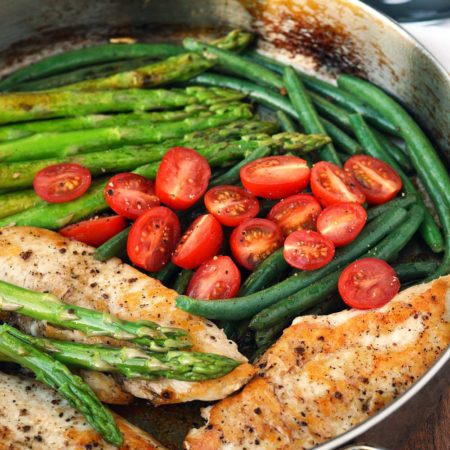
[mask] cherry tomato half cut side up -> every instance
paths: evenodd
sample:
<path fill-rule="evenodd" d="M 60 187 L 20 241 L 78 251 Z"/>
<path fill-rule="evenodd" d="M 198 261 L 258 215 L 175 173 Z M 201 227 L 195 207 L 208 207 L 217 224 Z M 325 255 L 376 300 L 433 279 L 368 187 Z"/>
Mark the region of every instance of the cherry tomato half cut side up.
<path fill-rule="evenodd" d="M 108 204 L 113 211 L 120 215 L 129 219 L 134 220 L 154 206 L 159 206 L 160 202 L 159 198 L 155 195 L 154 182 L 140 175 L 132 173 L 121 173 L 112 177 L 105 186 L 105 197 Z"/>
<path fill-rule="evenodd" d="M 253 270 L 265 259 L 272 253 L 283 245 L 283 234 L 280 228 L 272 221 L 265 219 L 256 218 L 247 220 L 234 229 L 231 235 L 230 241 L 232 254 L 238 263 L 249 270 Z"/>
<path fill-rule="evenodd" d="M 308 184 L 310 176 L 310 171 L 306 161 L 295 156 L 285 155 L 283 156 L 273 156 L 261 158 L 249 163 L 241 168 L 240 172 L 240 176 L 243 186 L 255 195 L 268 199 L 277 199 L 286 197 L 297 193 L 305 189 Z"/>
<path fill-rule="evenodd" d="M 174 147 L 165 154 L 161 161 L 155 180 L 156 193 L 163 203 L 175 209 L 186 209 L 195 204 L 206 191 L 211 175 L 211 170 L 208 161 L 202 156 L 192 149 L 181 147 Z"/>
<path fill-rule="evenodd" d="M 180 238 L 180 224 L 177 216 L 169 208 L 158 206 L 149 210 L 138 218 L 131 228 L 127 244 L 127 248 L 128 256 L 134 264 L 148 271 L 154 272 L 159 270 L 167 264 Z"/>
<path fill-rule="evenodd" d="M 332 204 L 348 202 L 365 203 L 365 195 L 360 191 L 355 182 L 344 170 L 329 162 L 321 161 L 313 166 L 311 173 L 311 188 L 314 195 L 324 207 Z"/>
<path fill-rule="evenodd" d="M 381 160 L 365 155 L 356 155 L 347 160 L 344 166 L 345 170 L 350 174 L 358 187 L 365 195 L 368 203 L 375 205 L 386 203 L 397 195 L 400 191 L 402 187 L 402 180 L 393 168 Z"/>
<path fill-rule="evenodd" d="M 291 233 L 285 240 L 283 253 L 286 261 L 293 267 L 307 271 L 319 269 L 329 263 L 332 259 L 335 252 L 335 248 L 333 242 L 326 237 L 314 231 L 306 230 L 302 230 Z"/>
<path fill-rule="evenodd" d="M 390 301 L 400 290 L 400 282 L 393 268 L 383 260 L 376 258 L 366 258 L 356 261 L 345 268 L 339 278 L 338 287 L 339 292 L 343 300 L 348 306 L 359 309 L 371 309 L 381 307 Z"/>
<path fill-rule="evenodd" d="M 230 257 L 226 256 L 216 256 L 204 262 L 197 270 L 192 277 L 187 289 L 187 295 L 196 299 L 208 300 L 225 299 L 234 297 L 237 293 L 240 287 L 241 276 L 237 267 Z"/>
<path fill-rule="evenodd" d="M 326 207 L 319 216 L 317 222 L 317 230 L 332 241 L 336 247 L 345 246 L 354 240 L 362 230 L 367 220 L 367 214 L 365 209 L 358 203 L 340 203 Z"/>
<path fill-rule="evenodd" d="M 46 167 L 38 172 L 34 178 L 33 185 L 36 194 L 44 200 L 51 203 L 59 203 L 71 201 L 83 195 L 89 189 L 91 182 L 91 175 L 88 169 L 78 164 L 70 163 L 62 163 Z"/>
<path fill-rule="evenodd" d="M 126 220 L 120 216 L 112 216 L 106 217 L 96 218 L 69 225 L 59 230 L 60 235 L 71 238 L 91 246 L 98 247 L 126 228 L 127 224 Z"/>
<path fill-rule="evenodd" d="M 205 194 L 204 201 L 207 209 L 222 225 L 233 227 L 238 225 L 245 220 L 256 216 L 259 211 L 259 203 L 255 196 L 240 187 L 229 185 L 222 185 L 211 189 Z"/>
<path fill-rule="evenodd" d="M 207 214 L 199 217 L 192 223 L 182 237 L 172 257 L 172 262 L 177 265 L 185 269 L 193 269 L 198 267 L 201 263 L 217 254 L 222 243 L 223 237 L 223 231 L 221 226 L 217 219 L 212 214 Z"/>
<path fill-rule="evenodd" d="M 285 237 L 294 231 L 303 230 L 316 230 L 316 222 L 322 209 L 318 201 L 313 196 L 306 194 L 298 194 L 286 198 L 274 205 L 267 216 L 268 219 L 276 223 L 282 230 Z"/>

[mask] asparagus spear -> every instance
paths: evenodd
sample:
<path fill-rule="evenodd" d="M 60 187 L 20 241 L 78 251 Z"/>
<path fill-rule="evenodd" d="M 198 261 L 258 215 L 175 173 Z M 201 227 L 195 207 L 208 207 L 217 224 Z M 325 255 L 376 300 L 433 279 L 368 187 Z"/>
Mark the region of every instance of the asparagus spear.
<path fill-rule="evenodd" d="M 36 121 L 19 123 L 0 127 L 0 141 L 8 141 L 25 137 L 36 133 L 51 132 L 61 132 L 90 129 L 121 126 L 131 126 L 164 122 L 170 122 L 184 119 L 188 117 L 201 117 L 215 110 L 215 105 L 210 106 L 193 104 L 185 107 L 179 110 L 116 114 L 115 115 L 99 114 L 67 118 Z"/>
<path fill-rule="evenodd" d="M 185 53 L 133 70 L 116 74 L 111 76 L 97 79 L 84 81 L 63 87 L 65 89 L 91 91 L 110 89 L 121 89 L 141 87 L 153 87 L 172 82 L 185 81 L 205 71 L 214 66 L 215 62 L 213 59 L 207 59 L 195 53 Z M 220 48 L 230 50 L 237 50 L 245 48 L 252 41 L 252 37 L 251 33 L 235 30 L 223 38 L 214 42 L 214 45 Z"/>
<path fill-rule="evenodd" d="M 126 347 L 113 347 L 101 345 L 92 345 L 59 340 L 33 337 L 23 333 L 12 327 L 4 325 L 12 335 L 42 351 L 47 353 L 60 362 L 67 365 L 95 371 L 118 373 L 128 378 L 139 378 L 146 379 L 165 378 L 186 381 L 201 381 L 224 376 L 238 366 L 239 362 L 221 355 L 204 353 L 180 351 L 170 351 L 166 353 L 146 352 L 138 348 Z"/>
<path fill-rule="evenodd" d="M 0 280 L 0 311 L 11 311 L 38 320 L 44 320 L 53 325 L 80 331 L 89 336 L 107 336 L 117 339 L 131 342 L 154 351 L 161 352 L 181 348 L 186 348 L 191 346 L 185 330 L 176 328 L 162 327 L 152 321 L 140 321 L 132 322 L 120 319 L 107 313 L 103 313 L 74 305 L 65 304 L 52 294 L 37 292 L 25 289 Z"/>
<path fill-rule="evenodd" d="M 106 112 L 140 111 L 170 109 L 182 107 L 193 104 L 210 105 L 222 101 L 234 101 L 242 99 L 245 95 L 233 90 L 218 88 L 208 88 L 191 86 L 184 89 L 173 89 L 169 90 L 159 89 L 150 90 L 130 89 L 118 91 L 81 92 L 69 91 L 44 91 L 40 92 L 4 94 L 0 96 L 0 124 L 58 117 L 69 117 Z"/>
<path fill-rule="evenodd" d="M 223 125 L 239 119 L 249 119 L 252 115 L 250 105 L 245 103 L 227 103 L 217 107 L 204 117 L 189 117 L 184 120 L 160 124 L 107 128 L 62 132 L 40 133 L 10 142 L 0 143 L 0 162 L 26 161 L 57 157 L 62 158 L 78 153 L 103 150 L 130 144 L 144 144 L 152 142 L 160 142 L 172 138 L 181 137 L 187 133 Z"/>
<path fill-rule="evenodd" d="M 165 151 L 174 145 L 186 145 L 196 148 L 197 144 L 203 148 L 208 143 L 220 142 L 236 140 L 242 137 L 248 138 L 263 133 L 272 134 L 278 131 L 277 123 L 251 120 L 234 122 L 219 128 L 214 128 L 187 134 L 181 142 L 175 141 L 169 141 L 162 144 Z M 107 208 L 106 203 L 98 193 L 91 196 L 93 188 L 87 195 L 75 203 L 71 202 L 57 209 L 56 216 L 53 206 L 43 203 L 41 207 L 45 213 L 50 208 L 49 215 L 56 218 L 50 222 L 52 228 L 58 228 L 57 223 L 65 224 L 69 221 L 74 223 L 87 215 L 94 214 Z M 8 172 L 7 165 L 2 165 L 0 172 L 0 183 L 14 188 L 30 186 L 33 177 L 36 171 L 26 172 L 26 168 L 22 166 Z M 9 194 L 0 195 L 0 216 L 5 217 L 29 209 L 29 204 L 36 196 L 31 190 L 23 193 L 24 198 L 19 202 L 15 202 L 9 198 Z M 18 220 L 30 221 L 44 227 L 49 223 L 36 221 L 36 210 L 32 209 L 24 215 L 19 215 Z M 124 161 L 123 157 L 116 163 L 122 162 L 116 166 L 116 171 L 129 170 L 125 167 L 135 168 L 134 163 Z M 106 151 L 99 155 L 100 169 L 106 168 Z M 109 166 L 111 171 L 114 171 L 114 161 Z M 154 166 L 151 173 L 156 173 L 157 166 Z M 1 213 L 4 205 L 5 212 Z M 51 163 L 48 159 L 46 165 Z"/>
<path fill-rule="evenodd" d="M 17 213 L 37 205 L 42 201 L 33 190 L 24 190 L 26 191 L 13 192 L 1 195 L 0 196 L 0 219 Z"/>
<path fill-rule="evenodd" d="M 91 47 L 78 49 L 51 56 L 29 65 L 16 71 L 0 82 L 0 89 L 10 89 L 17 84 L 46 77 L 95 64 L 121 60 L 125 59 L 145 57 L 166 57 L 185 52 L 179 46 L 168 44 L 155 44 L 137 43 L 135 44 L 104 44 Z"/>
<path fill-rule="evenodd" d="M 58 158 L 47 159 L 36 161 L 30 161 L 7 163 L 0 164 L 0 189 L 22 189 L 32 186 L 35 175 L 42 169 L 50 165 L 68 162 L 80 164 L 89 169 L 93 177 L 108 173 L 133 170 L 142 165 L 158 161 L 171 148 L 178 145 L 188 145 L 202 153 L 210 144 L 222 141 L 222 146 L 217 147 L 221 149 L 228 140 L 228 136 L 233 138 L 238 129 L 247 128 L 245 122 L 243 127 L 230 127 L 228 132 L 215 128 L 188 135 L 179 139 L 174 139 L 158 144 L 151 144 L 139 146 L 126 146 L 111 150 Z M 248 122 L 248 128 L 254 127 L 263 130 L 272 130 L 273 126 L 265 122 L 254 123 Z M 246 139 L 266 138 L 267 134 L 256 134 L 246 135 Z M 0 196 L 0 212 L 2 197 Z"/>
<path fill-rule="evenodd" d="M 155 58 L 140 58 L 125 60 L 79 68 L 68 72 L 58 74 L 48 77 L 17 84 L 5 90 L 18 92 L 23 91 L 36 91 L 53 89 L 62 86 L 75 83 L 89 79 L 93 79 L 108 76 L 120 72 L 126 71 L 147 65 L 155 61 Z M 174 56 L 165 54 L 163 57 Z M 177 53 L 183 53 L 181 51 Z"/>
<path fill-rule="evenodd" d="M 18 338 L 11 331 L 11 327 L 5 324 L 0 327 L 0 353 L 9 359 L 34 372 L 37 379 L 59 392 L 69 403 L 73 407 L 79 411 L 86 419 L 102 436 L 108 442 L 119 447 L 123 441 L 122 435 L 116 424 L 112 415 L 100 402 L 87 384 L 79 377 L 72 374 L 66 366 L 49 355 L 37 349 L 25 341 Z"/>
<path fill-rule="evenodd" d="M 272 136 L 259 137 L 255 140 L 247 139 L 231 142 L 222 141 L 220 137 L 218 142 L 198 144 L 195 147 L 198 152 L 207 158 L 212 167 L 222 167 L 233 161 L 243 159 L 258 148 L 269 146 L 276 150 L 285 151 L 298 151 L 305 152 L 314 150 L 329 142 L 329 138 L 321 135 L 304 135 L 297 133 L 282 133 Z M 100 212 L 108 208 L 103 193 L 104 185 L 91 187 L 85 195 L 71 202 L 55 204 L 42 203 L 37 206 L 0 220 L 0 226 L 6 226 L 11 224 L 41 227 L 51 229 L 58 229 L 64 226 Z M 156 176 L 159 165 L 158 161 L 137 168 L 134 172 L 152 179 Z"/>

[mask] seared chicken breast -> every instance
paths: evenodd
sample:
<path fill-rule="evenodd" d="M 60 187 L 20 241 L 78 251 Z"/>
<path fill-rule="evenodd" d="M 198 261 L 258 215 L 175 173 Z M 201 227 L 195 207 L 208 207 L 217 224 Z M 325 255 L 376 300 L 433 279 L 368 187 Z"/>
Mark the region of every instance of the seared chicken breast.
<path fill-rule="evenodd" d="M 241 392 L 222 401 L 203 411 L 209 422 L 201 428 L 191 430 L 184 444 L 189 450 L 244 449 L 307 449 L 341 434 L 369 417 L 401 394 L 420 377 L 450 343 L 450 275 L 433 282 L 412 287 L 402 292 L 382 308 L 368 311 L 354 310 L 344 311 L 327 316 L 307 316 L 297 318 L 281 337 L 257 362 L 258 374 Z"/>
<path fill-rule="evenodd" d="M 0 372 L 0 450 L 84 450 L 88 449 L 105 450 L 112 450 L 117 448 L 104 441 L 98 433 L 87 423 L 82 415 L 74 409 L 55 391 L 37 381 L 7 374 Z M 165 449 L 159 443 L 146 433 L 132 425 L 119 416 L 115 415 L 115 419 L 124 437 L 124 443 L 120 450 L 154 450 Z"/>
<path fill-rule="evenodd" d="M 157 405 L 195 400 L 220 400 L 242 387 L 253 375 L 254 369 L 239 352 L 235 343 L 227 339 L 223 331 L 210 321 L 189 314 L 175 307 L 176 292 L 165 287 L 158 281 L 145 275 L 116 258 L 105 262 L 96 261 L 92 256 L 94 249 L 82 243 L 65 238 L 58 234 L 44 229 L 25 227 L 0 228 L 0 279 L 31 290 L 50 292 L 68 303 L 107 312 L 127 320 L 151 320 L 165 326 L 179 327 L 188 330 L 195 351 L 221 354 L 238 360 L 243 363 L 224 377 L 201 382 L 189 382 L 174 380 L 123 380 L 124 389 L 137 397 L 147 398 Z M 54 337 L 67 337 L 68 335 L 55 328 L 43 323 L 35 327 L 28 319 L 20 322 L 27 331 Z M 80 338 L 80 333 L 72 333 L 71 338 Z"/>

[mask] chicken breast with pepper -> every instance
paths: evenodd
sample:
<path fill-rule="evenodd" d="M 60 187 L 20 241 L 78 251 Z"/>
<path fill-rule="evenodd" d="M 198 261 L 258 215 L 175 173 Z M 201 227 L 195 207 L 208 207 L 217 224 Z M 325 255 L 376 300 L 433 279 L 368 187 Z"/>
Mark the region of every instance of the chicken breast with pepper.
<path fill-rule="evenodd" d="M 88 449 L 105 450 L 112 450 L 117 448 L 104 441 L 98 433 L 89 425 L 81 414 L 73 408 L 55 391 L 37 381 L 3 373 L 0 372 L 0 450 L 84 450 Z M 163 450 L 164 448 L 149 435 L 118 416 L 114 415 L 116 422 L 124 437 L 124 443 L 119 450 Z"/>
<path fill-rule="evenodd" d="M 311 448 L 344 432 L 363 421 L 400 395 L 425 372 L 450 343 L 450 275 L 430 283 L 414 286 L 402 292 L 382 308 L 368 311 L 354 310 L 344 311 L 327 316 L 307 316 L 297 318 L 281 337 L 257 362 L 258 374 L 241 392 L 218 403 L 204 411 L 209 420 L 206 425 L 189 433 L 184 446 L 191 450 L 245 449 L 295 450 Z"/>
<path fill-rule="evenodd" d="M 195 351 L 221 354 L 242 362 L 238 367 L 224 377 L 200 382 L 190 382 L 164 379 L 152 380 L 123 380 L 123 388 L 135 396 L 148 399 L 157 404 L 175 403 L 196 400 L 220 400 L 242 387 L 253 375 L 254 369 L 239 352 L 235 343 L 227 339 L 223 331 L 210 321 L 189 314 L 175 307 L 176 292 L 165 287 L 158 281 L 140 272 L 116 258 L 103 262 L 97 261 L 92 256 L 94 249 L 82 243 L 65 238 L 54 232 L 32 227 L 10 227 L 0 229 L 0 279 L 27 289 L 50 292 L 67 303 L 110 313 L 127 320 L 151 320 L 165 326 L 178 327 L 188 330 Z M 43 323 L 37 325 L 29 320 L 20 320 L 16 323 L 28 332 L 61 338 L 80 338 L 80 333 L 67 333 Z"/>

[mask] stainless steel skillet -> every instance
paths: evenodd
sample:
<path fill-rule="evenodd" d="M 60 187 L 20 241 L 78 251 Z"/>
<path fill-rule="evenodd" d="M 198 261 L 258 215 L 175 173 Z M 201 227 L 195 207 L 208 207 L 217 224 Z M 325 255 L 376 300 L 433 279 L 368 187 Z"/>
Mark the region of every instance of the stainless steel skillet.
<path fill-rule="evenodd" d="M 450 76 L 429 53 L 395 23 L 357 0 L 127 0 L 1 0 L 0 5 L 0 74 L 37 59 L 42 55 L 101 41 L 113 36 L 132 36 L 147 40 L 176 39 L 189 33 L 220 34 L 223 29 L 240 27 L 254 30 L 260 37 L 260 46 L 265 53 L 284 61 L 290 59 L 303 68 L 328 76 L 342 71 L 360 74 L 392 93 L 411 111 L 427 131 L 447 160 L 450 161 Z M 449 385 L 450 365 L 450 350 L 448 349 L 438 362 L 405 394 L 375 416 L 341 436 L 319 447 L 323 450 L 339 449 L 350 445 L 365 444 L 380 448 L 397 449 L 410 431 L 436 407 L 439 397 Z M 143 403 L 119 409 L 121 413 L 171 446 L 178 445 L 187 428 L 194 422 L 199 421 L 198 404 L 193 404 L 154 409 Z"/>

